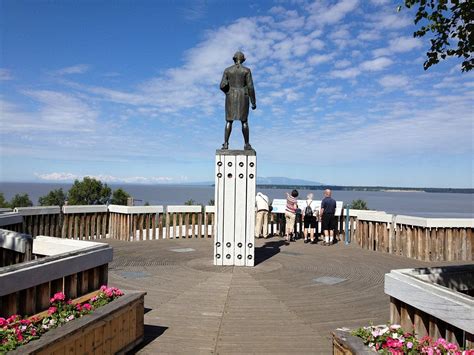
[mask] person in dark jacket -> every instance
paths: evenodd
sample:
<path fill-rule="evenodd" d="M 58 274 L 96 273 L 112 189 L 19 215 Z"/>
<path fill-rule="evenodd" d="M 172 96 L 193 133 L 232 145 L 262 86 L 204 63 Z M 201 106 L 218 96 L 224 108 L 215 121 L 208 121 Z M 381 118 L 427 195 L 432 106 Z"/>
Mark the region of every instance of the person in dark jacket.
<path fill-rule="evenodd" d="M 225 69 L 220 85 L 220 89 L 226 94 L 225 107 L 226 116 L 225 137 L 222 149 L 228 149 L 229 143 L 229 139 L 231 134 L 233 121 L 240 120 L 242 124 L 242 131 L 245 143 L 244 148 L 246 150 L 252 149 L 249 140 L 249 128 L 248 124 L 249 104 L 249 99 L 252 105 L 252 109 L 256 110 L 256 100 L 254 87 L 250 69 L 242 65 L 246 58 L 242 52 L 238 51 L 234 55 L 233 59 L 235 64 Z"/>
<path fill-rule="evenodd" d="M 334 240 L 334 231 L 336 228 L 335 212 L 336 210 L 336 201 L 332 197 L 332 193 L 330 189 L 326 189 L 324 192 L 324 198 L 321 203 L 320 214 L 320 218 L 322 218 L 322 230 L 324 234 L 324 245 L 329 245 L 333 244 Z"/>

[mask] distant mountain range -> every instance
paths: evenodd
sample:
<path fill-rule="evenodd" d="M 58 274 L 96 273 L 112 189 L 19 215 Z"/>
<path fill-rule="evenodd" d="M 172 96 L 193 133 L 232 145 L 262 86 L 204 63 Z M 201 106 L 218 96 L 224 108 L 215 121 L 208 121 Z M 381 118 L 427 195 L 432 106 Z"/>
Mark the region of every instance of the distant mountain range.
<path fill-rule="evenodd" d="M 284 177 L 257 177 L 257 185 L 262 185 L 269 186 L 267 185 L 282 186 L 321 186 L 325 184 L 319 182 L 300 179 L 296 179 Z M 214 185 L 214 182 L 205 181 L 207 182 L 183 183 L 181 184 L 198 185 Z"/>

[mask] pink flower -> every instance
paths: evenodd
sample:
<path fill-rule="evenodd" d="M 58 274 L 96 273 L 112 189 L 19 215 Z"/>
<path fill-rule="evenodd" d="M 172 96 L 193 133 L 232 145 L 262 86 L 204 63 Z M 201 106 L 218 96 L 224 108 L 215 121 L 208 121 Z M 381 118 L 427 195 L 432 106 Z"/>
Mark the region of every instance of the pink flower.
<path fill-rule="evenodd" d="M 51 306 L 53 307 L 49 307 L 48 312 L 49 316 L 50 315 L 54 314 L 57 310 L 57 307 Z"/>
<path fill-rule="evenodd" d="M 19 319 L 19 315 L 12 315 L 8 318 L 7 318 L 6 322 L 9 324 L 14 323 L 17 319 L 18 317 Z"/>
<path fill-rule="evenodd" d="M 102 285 L 100 288 L 100 291 L 104 291 L 108 288 L 107 287 L 106 285 Z"/>
<path fill-rule="evenodd" d="M 2 317 L 0 317 L 0 327 L 6 326 L 8 323 L 6 319 Z"/>
<path fill-rule="evenodd" d="M 82 306 L 79 304 L 76 305 L 76 310 L 80 312 L 81 310 L 82 312 Z"/>
<path fill-rule="evenodd" d="M 413 347 L 413 343 L 409 341 L 409 343 L 408 341 L 406 345 L 408 349 L 414 348 Z"/>
<path fill-rule="evenodd" d="M 88 303 L 84 303 L 86 304 L 83 304 L 83 308 L 87 310 L 87 311 L 91 311 L 92 310 L 92 306 Z"/>
<path fill-rule="evenodd" d="M 55 300 L 60 301 L 64 301 L 65 299 L 65 294 L 62 292 L 57 292 L 53 297 Z"/>
<path fill-rule="evenodd" d="M 70 321 L 74 319 L 76 317 L 72 314 L 65 319 L 68 321 Z"/>
<path fill-rule="evenodd" d="M 23 319 L 19 322 L 24 325 L 28 325 L 32 323 L 31 322 L 29 319 Z"/>
<path fill-rule="evenodd" d="M 397 324 L 394 324 L 390 326 L 391 331 L 392 330 L 396 330 L 400 328 L 401 328 L 401 326 Z"/>

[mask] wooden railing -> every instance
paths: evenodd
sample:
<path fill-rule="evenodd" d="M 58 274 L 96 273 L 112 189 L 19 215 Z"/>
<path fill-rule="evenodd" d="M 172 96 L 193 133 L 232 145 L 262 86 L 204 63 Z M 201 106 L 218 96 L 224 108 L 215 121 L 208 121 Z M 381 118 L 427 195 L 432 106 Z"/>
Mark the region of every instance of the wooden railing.
<path fill-rule="evenodd" d="M 449 219 L 425 218 L 386 214 L 382 212 L 364 212 L 358 211 L 356 219 L 353 223 L 355 224 L 354 236 L 353 241 L 365 249 L 393 254 L 426 261 L 469 261 L 474 259 L 474 219 Z"/>
<path fill-rule="evenodd" d="M 108 208 L 104 205 L 99 205 L 95 206 L 64 206 L 62 212 L 63 218 L 60 237 L 64 238 L 84 240 L 90 240 L 106 238 L 108 231 Z"/>
<path fill-rule="evenodd" d="M 56 206 L 50 207 L 31 207 L 15 208 L 14 211 L 22 216 L 23 216 L 23 233 L 26 233 L 34 237 L 38 235 L 45 235 L 59 237 L 60 235 L 60 227 L 61 223 L 60 207 Z"/>
<path fill-rule="evenodd" d="M 417 336 L 422 337 L 427 335 L 435 339 L 442 337 L 451 342 L 471 350 L 474 346 L 474 318 L 472 298 L 463 293 L 472 293 L 474 286 L 474 264 L 433 268 L 411 269 L 393 270 L 385 276 L 385 293 L 390 296 L 390 321 L 394 324 L 399 324 L 405 329 L 414 329 Z"/>
<path fill-rule="evenodd" d="M 135 241 L 165 239 L 195 238 L 212 238 L 214 234 L 214 206 L 206 206 L 204 209 L 200 206 L 168 206 L 165 211 L 163 206 L 127 206 L 109 205 L 109 237 L 115 239 L 127 241 Z"/>
<path fill-rule="evenodd" d="M 19 233 L 6 230 L 0 229 L 0 267 L 9 266 L 17 264 L 26 261 L 32 260 L 32 252 L 33 238 L 29 235 Z"/>
<path fill-rule="evenodd" d="M 112 259 L 112 248 L 106 244 L 62 239 L 39 236 L 34 239 L 32 256 L 34 260 L 20 263 L 0 268 L 0 317 L 7 317 L 12 314 L 31 315 L 46 310 L 49 305 L 50 298 L 57 292 L 64 292 L 69 298 L 75 298 L 96 290 L 102 285 L 107 284 L 108 274 L 108 264 Z"/>
<path fill-rule="evenodd" d="M 60 214 L 59 207 L 48 207 L 18 208 L 16 213 L 0 213 L 0 227 L 34 236 L 41 234 L 70 239 L 91 240 L 110 238 L 127 241 L 194 238 L 213 238 L 215 219 L 214 206 L 147 206 L 64 206 Z M 393 254 L 426 261 L 467 261 L 474 260 L 474 219 L 451 219 L 423 218 L 388 214 L 378 211 L 348 210 L 344 209 L 338 219 L 336 235 L 342 240 L 356 244 L 365 249 Z M 269 234 L 282 235 L 284 231 L 284 215 L 271 213 L 269 217 Z M 297 221 L 297 231 L 301 230 L 302 224 Z M 316 234 L 322 232 L 319 224 Z"/>

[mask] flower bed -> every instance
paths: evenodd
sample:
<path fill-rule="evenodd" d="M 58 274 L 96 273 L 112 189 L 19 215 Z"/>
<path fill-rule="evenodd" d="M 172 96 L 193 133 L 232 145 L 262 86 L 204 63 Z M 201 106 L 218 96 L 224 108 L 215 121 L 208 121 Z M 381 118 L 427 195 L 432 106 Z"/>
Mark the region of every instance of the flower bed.
<path fill-rule="evenodd" d="M 80 318 L 111 302 L 124 294 L 121 290 L 111 287 L 101 286 L 100 290 L 87 295 L 91 297 L 82 297 L 76 300 L 66 300 L 66 295 L 61 292 L 56 293 L 50 300 L 50 306 L 48 310 L 30 318 L 24 318 L 18 315 L 12 315 L 6 319 L 0 317 L 0 353 L 10 351 L 41 337 L 45 333 L 50 330 L 61 326 L 75 319 Z"/>
<path fill-rule="evenodd" d="M 339 352 L 334 353 L 349 354 L 358 354 L 363 352 L 355 350 L 360 344 L 361 340 L 369 350 L 383 354 L 394 354 L 398 355 L 409 354 L 437 354 L 474 355 L 474 349 L 462 350 L 455 344 L 449 342 L 442 338 L 434 339 L 428 336 L 418 339 L 413 331 L 409 332 L 402 329 L 400 325 L 384 325 L 380 326 L 371 326 L 359 328 L 349 334 L 344 334 L 339 331 L 334 332 L 334 347 L 339 346 Z"/>

